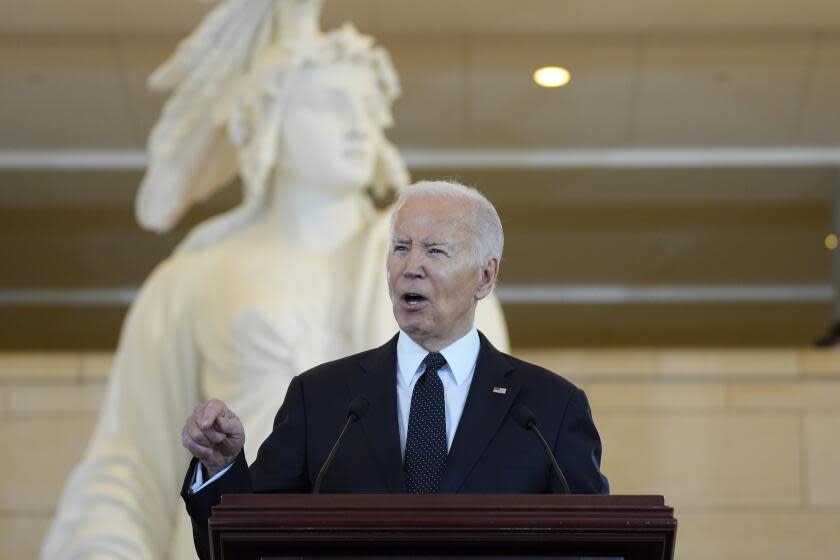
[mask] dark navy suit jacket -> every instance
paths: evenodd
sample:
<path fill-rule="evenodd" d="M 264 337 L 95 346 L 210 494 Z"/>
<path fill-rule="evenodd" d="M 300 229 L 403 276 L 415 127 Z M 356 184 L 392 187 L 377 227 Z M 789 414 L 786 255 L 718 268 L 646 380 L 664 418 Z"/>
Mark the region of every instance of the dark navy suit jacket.
<path fill-rule="evenodd" d="M 322 493 L 406 493 L 397 418 L 396 362 L 396 336 L 381 347 L 316 367 L 292 379 L 285 400 L 276 416 L 273 432 L 263 443 L 250 470 L 241 452 L 228 472 L 194 495 L 188 491 L 198 462 L 192 461 L 181 492 L 193 522 L 195 543 L 200 556 L 209 559 L 207 525 L 211 509 L 225 493 L 275 492 L 310 492 L 318 472 L 346 420 L 348 403 L 359 395 L 371 403 L 363 417 L 350 427 L 322 484 Z M 464 410 L 450 448 L 440 488 L 440 493 L 548 493 L 561 491 L 548 458 L 536 437 L 517 424 L 509 413 L 515 403 L 524 403 L 535 413 L 538 426 L 549 443 L 573 493 L 609 493 L 608 481 L 600 471 L 601 444 L 585 394 L 570 382 L 549 371 L 498 351 L 480 334 L 481 346 Z"/>

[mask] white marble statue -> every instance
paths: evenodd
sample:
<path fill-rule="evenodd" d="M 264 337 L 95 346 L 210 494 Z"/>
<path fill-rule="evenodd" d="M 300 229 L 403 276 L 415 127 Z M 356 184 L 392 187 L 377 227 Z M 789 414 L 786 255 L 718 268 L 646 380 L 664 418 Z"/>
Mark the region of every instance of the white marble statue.
<path fill-rule="evenodd" d="M 44 558 L 103 558 L 146 559 L 194 557 L 189 521 L 177 494 L 189 459 L 179 440 L 181 425 L 196 403 L 218 396 L 239 412 L 250 437 L 245 456 L 252 461 L 293 376 L 317 364 L 379 345 L 397 332 L 386 287 L 385 264 L 389 238 L 387 212 L 377 211 L 370 201 L 370 191 L 404 187 L 409 179 L 399 156 L 383 135 L 399 85 L 386 53 L 349 25 L 325 34 L 317 30 L 318 0 L 227 0 L 216 7 L 150 80 L 155 87 L 175 89 L 149 141 L 150 166 L 138 196 L 138 218 L 146 228 L 168 230 L 191 204 L 208 196 L 239 172 L 245 189 L 242 205 L 193 229 L 172 257 L 160 264 L 143 286 L 125 321 L 98 425 L 82 461 L 69 480 L 42 552 Z M 499 304 L 494 298 L 479 305 L 477 323 L 498 348 L 508 349 L 507 335 Z"/>

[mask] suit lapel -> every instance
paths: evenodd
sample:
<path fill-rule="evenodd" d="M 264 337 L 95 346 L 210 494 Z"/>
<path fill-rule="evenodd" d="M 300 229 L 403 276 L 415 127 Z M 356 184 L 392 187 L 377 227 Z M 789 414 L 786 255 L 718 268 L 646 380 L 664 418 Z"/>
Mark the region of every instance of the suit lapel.
<path fill-rule="evenodd" d="M 492 439 L 506 416 L 520 388 L 519 380 L 512 373 L 514 368 L 508 359 L 491 345 L 480 332 L 481 346 L 473 378 L 462 415 L 449 453 L 440 487 L 440 493 L 453 493 L 458 491 L 469 473 Z"/>
<path fill-rule="evenodd" d="M 349 376 L 348 383 L 353 396 L 361 395 L 369 401 L 370 407 L 360 423 L 370 445 L 370 449 L 380 465 L 389 490 L 396 493 L 406 492 L 405 478 L 403 468 L 398 427 L 396 381 L 396 371 L 397 365 L 396 346 L 398 336 L 394 336 L 389 342 L 365 356 L 360 363 L 360 368 Z"/>

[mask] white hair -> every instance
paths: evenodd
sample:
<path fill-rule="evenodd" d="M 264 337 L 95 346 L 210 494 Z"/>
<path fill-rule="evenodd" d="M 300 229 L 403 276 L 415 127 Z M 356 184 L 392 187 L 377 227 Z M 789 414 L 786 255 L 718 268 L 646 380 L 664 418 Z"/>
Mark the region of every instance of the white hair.
<path fill-rule="evenodd" d="M 397 213 L 409 199 L 421 197 L 440 197 L 468 201 L 471 205 L 473 210 L 471 224 L 473 239 L 472 246 L 477 267 L 484 267 L 491 258 L 496 258 L 500 263 L 504 244 L 504 235 L 502 225 L 498 214 L 492 203 L 476 189 L 456 182 L 446 181 L 422 181 L 404 188 L 401 192 L 391 216 L 391 237 L 394 238 L 394 227 Z"/>

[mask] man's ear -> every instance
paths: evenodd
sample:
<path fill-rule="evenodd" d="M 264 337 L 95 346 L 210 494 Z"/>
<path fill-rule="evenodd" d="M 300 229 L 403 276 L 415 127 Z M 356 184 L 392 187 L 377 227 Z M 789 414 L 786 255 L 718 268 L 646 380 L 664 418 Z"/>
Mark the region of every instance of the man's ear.
<path fill-rule="evenodd" d="M 492 292 L 494 286 L 498 275 L 499 267 L 499 260 L 495 257 L 491 257 L 487 262 L 480 270 L 480 281 L 475 296 L 475 300 L 481 300 Z"/>

